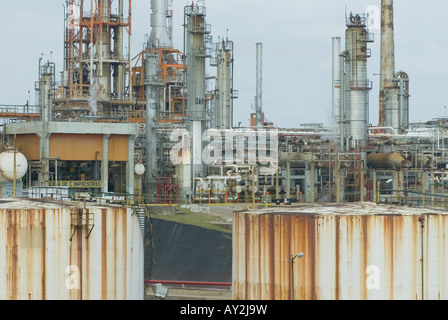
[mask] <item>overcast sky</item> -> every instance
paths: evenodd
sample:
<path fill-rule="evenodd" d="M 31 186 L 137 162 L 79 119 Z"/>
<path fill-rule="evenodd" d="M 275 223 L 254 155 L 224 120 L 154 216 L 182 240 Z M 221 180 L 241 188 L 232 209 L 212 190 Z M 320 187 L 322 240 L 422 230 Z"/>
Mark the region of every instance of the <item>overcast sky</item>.
<path fill-rule="evenodd" d="M 345 12 L 364 13 L 369 6 L 380 6 L 380 0 L 207 0 L 207 22 L 211 25 L 214 42 L 227 35 L 235 44 L 235 76 L 234 88 L 239 91 L 239 99 L 235 101 L 235 124 L 248 125 L 256 89 L 256 42 L 263 42 L 263 109 L 268 119 L 280 127 L 289 128 L 298 127 L 302 124 L 315 122 L 331 124 L 331 113 L 332 37 L 340 36 L 345 47 Z M 410 120 L 427 120 L 445 115 L 445 108 L 448 104 L 448 29 L 446 16 L 448 12 L 448 0 L 428 0 L 423 2 L 415 0 L 395 0 L 395 57 L 396 71 L 402 70 L 408 73 L 410 80 Z M 35 103 L 34 82 L 38 80 L 38 61 L 43 52 L 45 60 L 54 59 L 58 73 L 63 70 L 63 27 L 64 13 L 63 0 L 18 0 L 2 2 L 3 17 L 0 21 L 1 56 L 0 83 L 0 104 L 25 104 L 31 91 L 31 103 Z M 150 33 L 150 0 L 133 0 L 133 33 L 131 49 L 132 57 L 136 56 L 143 47 L 144 35 Z M 374 28 L 375 43 L 369 45 L 373 52 L 368 64 L 368 77 L 374 82 L 374 88 L 370 93 L 370 122 L 376 126 L 378 121 L 378 82 L 380 46 L 380 30 Z M 192 1 L 174 0 L 174 46 L 183 51 L 183 8 Z M 209 74 L 214 74 L 213 68 L 209 68 Z"/>

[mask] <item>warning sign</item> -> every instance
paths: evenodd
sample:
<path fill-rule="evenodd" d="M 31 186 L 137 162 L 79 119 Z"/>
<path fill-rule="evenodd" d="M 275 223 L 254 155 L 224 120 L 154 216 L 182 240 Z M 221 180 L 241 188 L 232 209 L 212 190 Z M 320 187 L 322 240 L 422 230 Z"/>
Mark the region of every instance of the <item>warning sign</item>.
<path fill-rule="evenodd" d="M 57 186 L 63 187 L 76 188 L 102 188 L 102 181 L 58 181 Z"/>

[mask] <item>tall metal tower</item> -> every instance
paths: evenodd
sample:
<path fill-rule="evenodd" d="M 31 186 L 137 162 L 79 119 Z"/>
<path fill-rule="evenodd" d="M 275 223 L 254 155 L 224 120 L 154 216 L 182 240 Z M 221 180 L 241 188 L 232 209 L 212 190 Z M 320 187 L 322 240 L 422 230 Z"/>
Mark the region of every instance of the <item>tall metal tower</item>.
<path fill-rule="evenodd" d="M 367 31 L 366 24 L 367 19 L 366 15 L 352 14 L 346 19 L 345 52 L 345 66 L 341 66 L 345 73 L 342 90 L 344 91 L 343 95 L 344 99 L 343 105 L 344 115 L 344 119 L 342 122 L 346 143 L 346 148 L 356 148 L 366 143 L 367 139 L 368 116 L 369 104 L 369 92 L 372 88 L 372 83 L 367 77 L 367 60 L 371 55 L 371 50 L 367 48 L 367 44 L 374 41 L 373 35 Z"/>
<path fill-rule="evenodd" d="M 132 92 L 126 82 L 130 80 L 128 73 L 130 64 L 131 38 L 132 31 L 131 24 L 132 11 L 131 0 L 128 0 L 125 8 L 125 0 L 114 1 L 110 0 L 66 0 L 65 61 L 62 81 L 63 85 L 56 95 L 55 103 L 59 104 L 55 108 L 62 117 L 69 117 L 72 113 L 89 112 L 94 115 L 111 115 L 111 113 L 131 104 L 129 102 L 132 98 Z M 123 52 L 125 44 L 128 49 L 128 53 Z"/>

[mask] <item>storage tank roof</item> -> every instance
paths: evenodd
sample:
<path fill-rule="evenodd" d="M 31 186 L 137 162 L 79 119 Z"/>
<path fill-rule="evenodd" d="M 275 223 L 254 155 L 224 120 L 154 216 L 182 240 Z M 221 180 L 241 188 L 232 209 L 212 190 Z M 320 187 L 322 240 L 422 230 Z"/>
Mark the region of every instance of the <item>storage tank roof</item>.
<path fill-rule="evenodd" d="M 56 201 L 52 201 L 35 199 L 21 198 L 15 199 L 0 199 L 0 209 L 5 210 L 18 210 L 23 209 L 27 210 L 38 209 L 47 209 L 80 208 L 78 209 L 84 208 L 84 202 L 78 204 L 77 202 L 70 202 L 64 201 L 63 203 Z M 115 205 L 111 205 L 107 204 L 103 205 L 100 205 L 93 203 L 86 202 L 86 208 L 103 208 L 118 207 Z"/>
<path fill-rule="evenodd" d="M 296 215 L 420 215 L 424 214 L 443 215 L 448 214 L 448 211 L 441 208 L 433 208 L 415 207 L 396 205 L 378 204 L 370 202 L 357 202 L 355 203 L 325 204 L 311 204 L 292 206 L 284 206 L 284 205 L 267 208 L 243 210 L 238 212 L 250 214 L 274 214 L 279 215 L 283 214 Z"/>

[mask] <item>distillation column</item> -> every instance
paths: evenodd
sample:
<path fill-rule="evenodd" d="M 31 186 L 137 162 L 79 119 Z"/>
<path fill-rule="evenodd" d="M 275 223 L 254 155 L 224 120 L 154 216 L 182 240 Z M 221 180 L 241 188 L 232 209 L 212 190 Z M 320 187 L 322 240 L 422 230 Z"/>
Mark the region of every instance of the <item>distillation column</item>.
<path fill-rule="evenodd" d="M 206 112 L 205 89 L 205 59 L 211 55 L 207 52 L 206 41 L 206 37 L 210 32 L 210 26 L 205 23 L 206 10 L 205 6 L 192 5 L 185 7 L 185 15 L 187 19 L 186 25 L 187 39 L 187 94 L 187 129 L 192 135 L 192 140 L 193 175 L 195 178 L 203 175 L 204 169 L 202 158 L 202 152 L 203 148 L 202 141 L 202 135 L 206 127 Z"/>
<path fill-rule="evenodd" d="M 114 58 L 123 61 L 125 60 L 123 52 L 124 36 L 124 30 L 122 25 L 124 24 L 124 0 L 119 0 L 118 5 L 118 22 L 119 26 L 115 27 L 114 30 L 115 35 L 114 38 L 115 39 L 114 46 Z M 125 64 L 121 63 L 113 63 L 113 90 L 114 98 L 117 98 L 121 100 L 125 99 Z"/>
<path fill-rule="evenodd" d="M 167 29 L 167 5 L 166 0 L 151 0 L 151 6 L 152 10 L 151 17 L 151 33 L 144 58 L 146 95 L 146 162 L 147 166 L 146 177 L 146 182 L 148 201 L 154 201 L 157 188 L 157 178 L 159 174 L 159 168 L 157 158 L 157 151 L 158 137 L 156 127 L 158 122 L 157 118 L 159 109 L 159 102 L 158 93 L 163 86 L 159 78 L 159 73 L 158 66 L 160 58 L 160 48 L 171 48 L 172 44 Z"/>
<path fill-rule="evenodd" d="M 217 46 L 221 46 L 217 51 L 217 69 L 216 92 L 215 96 L 216 102 L 216 121 L 218 129 L 232 129 L 232 121 L 231 116 L 232 112 L 231 108 L 232 88 L 231 74 L 232 58 L 232 54 L 230 44 L 232 43 L 223 41 L 222 44 L 217 44 Z"/>
<path fill-rule="evenodd" d="M 332 40 L 332 116 L 333 124 L 338 124 L 340 121 L 340 93 L 341 87 L 340 80 L 341 82 L 340 75 L 340 60 L 339 56 L 341 52 L 341 37 L 333 37 Z"/>
<path fill-rule="evenodd" d="M 48 132 L 48 125 L 52 120 L 53 93 L 53 89 L 55 73 L 55 64 L 53 63 L 47 62 L 44 66 L 39 65 L 39 72 L 40 74 L 38 91 L 39 93 L 39 102 L 41 109 L 41 114 L 42 126 L 41 130 L 38 134 L 40 138 L 40 160 L 43 165 L 38 175 L 38 178 L 40 186 L 48 186 L 49 178 L 49 143 L 50 135 Z"/>
<path fill-rule="evenodd" d="M 366 144 L 367 138 L 369 100 L 369 92 L 372 88 L 372 82 L 367 79 L 367 59 L 371 56 L 370 51 L 367 47 L 367 43 L 373 42 L 373 35 L 369 33 L 366 28 L 366 16 L 356 15 L 350 14 L 346 22 L 347 27 L 346 32 L 346 49 L 344 89 L 344 118 L 346 126 L 344 130 L 345 140 L 348 140 L 347 145 L 348 148 L 356 148 Z"/>
<path fill-rule="evenodd" d="M 102 5 L 100 13 L 103 23 L 99 26 L 100 30 L 100 38 L 98 47 L 99 49 L 98 82 L 102 91 L 105 96 L 110 97 L 111 91 L 111 66 L 110 62 L 111 44 L 111 31 L 110 26 L 103 22 L 109 22 L 111 18 L 111 0 L 102 0 Z"/>

